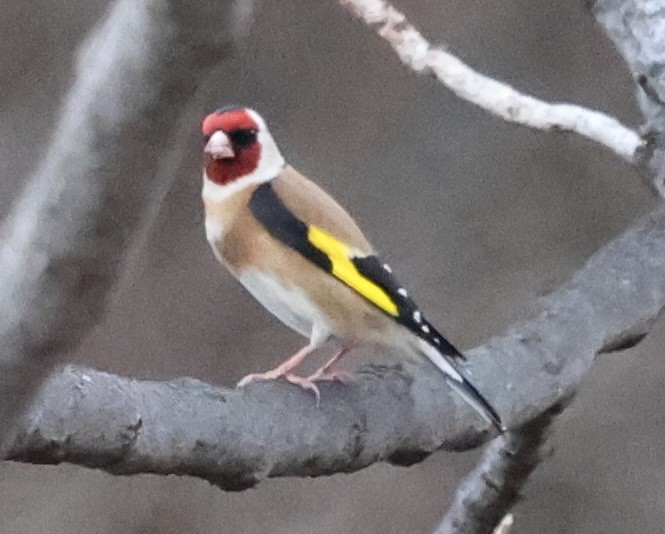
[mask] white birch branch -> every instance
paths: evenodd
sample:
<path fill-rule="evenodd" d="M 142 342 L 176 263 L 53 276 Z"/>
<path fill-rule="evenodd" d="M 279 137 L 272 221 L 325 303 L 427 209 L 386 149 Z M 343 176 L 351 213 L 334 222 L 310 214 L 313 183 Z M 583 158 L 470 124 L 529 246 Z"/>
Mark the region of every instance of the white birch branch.
<path fill-rule="evenodd" d="M 407 19 L 405 15 L 383 0 L 339 0 L 341 4 L 360 18 L 390 44 L 404 64 L 417 73 L 432 74 L 459 97 L 506 121 L 545 131 L 563 131 L 576 133 L 604 146 L 629 163 L 638 161 L 639 149 L 645 144 L 637 133 L 604 113 L 568 103 L 550 103 L 520 92 L 510 86 L 475 71 L 455 56 L 441 47 L 433 47 Z"/>
<path fill-rule="evenodd" d="M 15 417 L 62 355 L 73 349 L 104 312 L 108 296 L 120 272 L 125 253 L 145 214 L 167 182 L 158 166 L 199 80 L 215 63 L 228 54 L 230 44 L 246 24 L 252 1 L 238 2 L 192 3 L 181 0 L 119 0 L 85 43 L 78 59 L 75 81 L 62 108 L 59 123 L 48 146 L 34 145 L 34 155 L 43 159 L 4 224 L 6 238 L 0 249 L 0 449 Z"/>

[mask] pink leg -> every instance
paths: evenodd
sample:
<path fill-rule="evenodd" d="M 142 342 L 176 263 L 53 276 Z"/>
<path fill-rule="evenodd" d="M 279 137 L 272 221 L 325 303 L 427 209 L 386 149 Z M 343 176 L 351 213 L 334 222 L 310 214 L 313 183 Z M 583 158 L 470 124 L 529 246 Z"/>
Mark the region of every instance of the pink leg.
<path fill-rule="evenodd" d="M 312 345 L 307 345 L 287 360 L 274 369 L 263 373 L 256 373 L 247 375 L 237 383 L 238 387 L 242 387 L 252 382 L 272 380 L 283 378 L 289 382 L 311 391 L 316 395 L 318 405 L 320 394 L 317 386 L 311 380 L 289 373 L 296 367 L 310 354 L 317 348 Z"/>
<path fill-rule="evenodd" d="M 337 353 L 312 375 L 306 380 L 313 381 L 318 380 L 337 380 L 341 381 L 350 380 L 351 376 L 350 373 L 343 371 L 332 372 L 330 370 L 333 365 L 340 360 L 350 351 L 352 347 L 347 347 L 342 349 Z"/>

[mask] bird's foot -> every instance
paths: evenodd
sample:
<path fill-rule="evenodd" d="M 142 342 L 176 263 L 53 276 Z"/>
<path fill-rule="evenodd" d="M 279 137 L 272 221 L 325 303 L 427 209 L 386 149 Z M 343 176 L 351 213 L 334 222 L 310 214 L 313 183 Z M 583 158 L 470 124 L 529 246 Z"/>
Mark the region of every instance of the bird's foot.
<path fill-rule="evenodd" d="M 316 399 L 317 408 L 320 403 L 320 392 L 318 387 L 312 380 L 290 373 L 286 373 L 278 367 L 276 369 L 262 373 L 256 373 L 247 375 L 238 382 L 237 387 L 243 387 L 253 382 L 283 379 L 290 383 L 300 387 L 306 391 L 311 391 L 314 395 Z"/>
<path fill-rule="evenodd" d="M 352 376 L 350 373 L 343 371 L 333 371 L 331 370 L 334 364 L 340 360 L 349 352 L 352 347 L 348 346 L 341 349 L 321 367 L 315 371 L 315 373 L 308 377 L 308 380 L 312 382 L 317 381 L 331 381 L 348 382 L 352 380 Z"/>
<path fill-rule="evenodd" d="M 353 375 L 346 371 L 331 371 L 323 368 L 318 370 L 306 379 L 312 382 L 319 381 L 335 381 L 343 383 L 347 383 L 353 381 Z"/>

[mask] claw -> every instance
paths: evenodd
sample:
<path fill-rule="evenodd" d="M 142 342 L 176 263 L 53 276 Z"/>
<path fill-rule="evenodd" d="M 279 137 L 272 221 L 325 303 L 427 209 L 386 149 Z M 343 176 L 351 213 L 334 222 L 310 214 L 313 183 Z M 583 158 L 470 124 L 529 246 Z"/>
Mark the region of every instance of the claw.
<path fill-rule="evenodd" d="M 255 373 L 247 375 L 240 380 L 237 384 L 237 387 L 243 387 L 253 382 L 260 381 L 276 380 L 277 379 L 284 375 L 276 372 L 274 370 L 263 373 Z"/>
<path fill-rule="evenodd" d="M 353 376 L 351 373 L 344 371 L 327 371 L 323 369 L 320 369 L 306 379 L 311 382 L 318 381 L 337 381 L 343 383 L 347 383 L 353 381 Z"/>
<path fill-rule="evenodd" d="M 311 391 L 315 395 L 317 408 L 320 406 L 320 392 L 318 386 L 310 379 L 301 377 L 297 375 L 280 372 L 279 368 L 263 373 L 259 373 L 251 374 L 246 376 L 238 382 L 237 387 L 243 387 L 253 382 L 276 380 L 282 378 L 288 382 L 297 386 L 307 391 Z"/>
<path fill-rule="evenodd" d="M 308 378 L 304 378 L 296 375 L 291 374 L 287 374 L 282 377 L 289 382 L 300 387 L 306 391 L 311 391 L 315 396 L 317 409 L 320 405 L 321 397 L 319 388 L 313 381 Z"/>
<path fill-rule="evenodd" d="M 343 371 L 330 371 L 334 364 L 340 360 L 353 348 L 350 346 L 343 348 L 332 357 L 329 359 L 327 363 L 315 371 L 316 372 L 306 379 L 311 382 L 318 380 L 319 381 L 331 381 L 348 382 L 352 380 L 352 376 L 350 373 Z"/>

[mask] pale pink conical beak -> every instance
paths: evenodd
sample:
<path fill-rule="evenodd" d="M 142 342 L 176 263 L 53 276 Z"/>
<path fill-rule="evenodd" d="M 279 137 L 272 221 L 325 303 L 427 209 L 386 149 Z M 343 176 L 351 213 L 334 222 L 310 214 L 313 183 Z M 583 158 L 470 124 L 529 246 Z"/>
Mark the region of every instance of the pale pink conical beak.
<path fill-rule="evenodd" d="M 214 159 L 218 159 L 233 158 L 235 155 L 228 136 L 222 131 L 218 130 L 211 135 L 204 149 L 204 152 L 209 154 Z"/>

